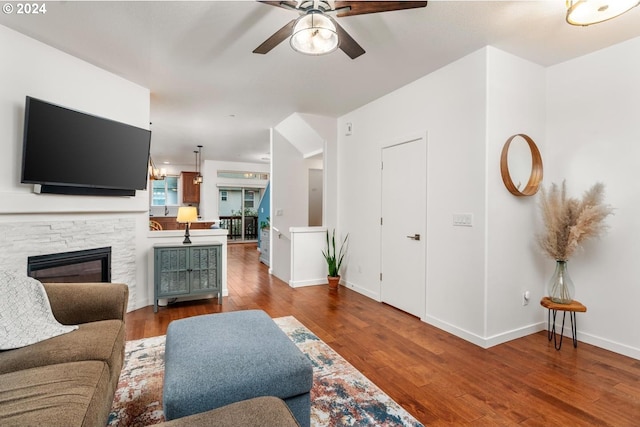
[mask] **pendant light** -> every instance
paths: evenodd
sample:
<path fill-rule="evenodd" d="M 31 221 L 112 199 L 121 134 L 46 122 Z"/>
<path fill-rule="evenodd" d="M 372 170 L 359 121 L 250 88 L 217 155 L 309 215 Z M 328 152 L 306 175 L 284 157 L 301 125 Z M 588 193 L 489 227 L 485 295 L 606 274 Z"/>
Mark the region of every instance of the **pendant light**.
<path fill-rule="evenodd" d="M 196 159 L 195 160 L 196 176 L 193 181 L 194 184 L 202 184 L 203 182 L 201 159 L 202 151 L 202 145 L 198 145 L 198 150 L 194 151 Z"/>

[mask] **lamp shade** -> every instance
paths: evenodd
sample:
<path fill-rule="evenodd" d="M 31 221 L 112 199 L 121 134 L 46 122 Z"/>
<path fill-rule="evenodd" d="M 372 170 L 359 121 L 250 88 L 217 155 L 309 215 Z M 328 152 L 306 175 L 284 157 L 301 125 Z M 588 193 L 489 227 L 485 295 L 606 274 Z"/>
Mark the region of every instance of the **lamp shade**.
<path fill-rule="evenodd" d="M 581 26 L 585 26 L 602 22 L 616 17 L 626 12 L 640 4 L 640 0 L 567 0 L 567 14 L 566 19 L 569 24 Z"/>
<path fill-rule="evenodd" d="M 331 18 L 319 11 L 311 10 L 306 14 L 297 19 L 294 25 L 290 42 L 293 49 L 301 53 L 312 55 L 322 55 L 332 52 L 337 49 L 339 42 L 335 24 Z"/>
<path fill-rule="evenodd" d="M 189 223 L 197 221 L 197 207 L 179 207 L 177 217 L 177 223 Z"/>

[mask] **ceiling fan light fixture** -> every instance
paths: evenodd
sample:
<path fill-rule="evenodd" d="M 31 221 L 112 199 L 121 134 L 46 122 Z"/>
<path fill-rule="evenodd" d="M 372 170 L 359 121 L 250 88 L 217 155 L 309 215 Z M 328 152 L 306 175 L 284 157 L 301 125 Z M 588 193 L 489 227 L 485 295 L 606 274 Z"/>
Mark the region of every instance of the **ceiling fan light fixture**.
<path fill-rule="evenodd" d="M 311 10 L 297 19 L 294 25 L 290 42 L 291 47 L 298 52 L 309 55 L 321 55 L 330 53 L 336 50 L 339 45 L 339 40 L 336 26 L 332 19 L 318 10 Z"/>
<path fill-rule="evenodd" d="M 566 0 L 567 10 L 566 20 L 570 25 L 586 26 L 606 21 L 621 15 L 640 4 L 640 0 Z"/>

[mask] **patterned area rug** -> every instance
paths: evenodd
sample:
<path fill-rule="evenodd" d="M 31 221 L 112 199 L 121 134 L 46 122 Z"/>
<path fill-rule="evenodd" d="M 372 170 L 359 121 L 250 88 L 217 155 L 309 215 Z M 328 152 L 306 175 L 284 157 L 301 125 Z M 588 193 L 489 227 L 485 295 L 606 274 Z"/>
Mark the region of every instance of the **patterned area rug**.
<path fill-rule="evenodd" d="M 311 393 L 311 423 L 312 427 L 337 426 L 378 426 L 383 427 L 404 426 L 421 427 L 422 425 L 374 384 L 293 317 L 291 316 L 273 319 L 278 325 L 310 359 L 313 365 L 314 381 Z M 110 426 L 128 427 L 147 426 L 165 421 L 162 410 L 162 396 L 163 367 L 165 336 L 126 342 L 125 362 L 120 378 L 108 424 Z"/>

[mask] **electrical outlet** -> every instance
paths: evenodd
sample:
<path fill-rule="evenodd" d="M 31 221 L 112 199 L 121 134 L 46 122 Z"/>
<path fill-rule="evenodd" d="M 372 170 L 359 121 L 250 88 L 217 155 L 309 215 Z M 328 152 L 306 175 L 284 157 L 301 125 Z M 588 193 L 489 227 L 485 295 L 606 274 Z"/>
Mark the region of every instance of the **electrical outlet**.
<path fill-rule="evenodd" d="M 525 306 L 529 304 L 530 296 L 530 292 L 528 291 L 524 291 L 522 295 L 522 305 Z"/>

